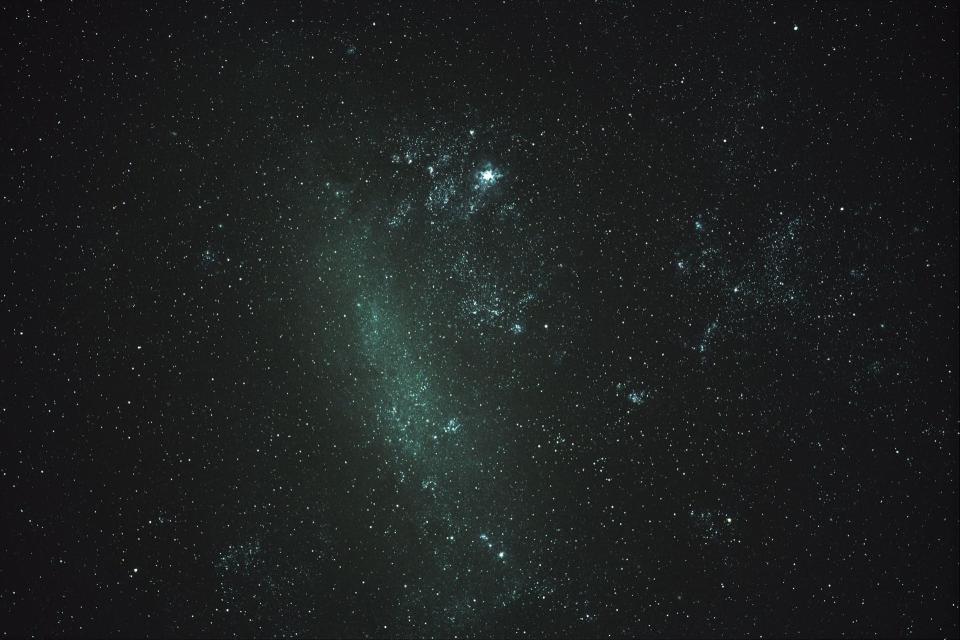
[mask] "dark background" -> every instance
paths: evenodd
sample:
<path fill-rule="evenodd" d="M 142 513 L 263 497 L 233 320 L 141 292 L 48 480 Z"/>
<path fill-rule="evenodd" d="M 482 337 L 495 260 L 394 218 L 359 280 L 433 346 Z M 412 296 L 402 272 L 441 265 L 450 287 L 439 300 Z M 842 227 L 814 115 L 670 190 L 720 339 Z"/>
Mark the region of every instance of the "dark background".
<path fill-rule="evenodd" d="M 266 12 L 232 3 L 188 8 L 13 3 L 0 8 L 0 207 L 0 480 L 0 628 L 8 635 L 239 636 L 958 636 L 958 388 L 957 8 L 955 3 L 710 3 L 656 8 L 630 2 L 338 3 L 295 3 Z"/>

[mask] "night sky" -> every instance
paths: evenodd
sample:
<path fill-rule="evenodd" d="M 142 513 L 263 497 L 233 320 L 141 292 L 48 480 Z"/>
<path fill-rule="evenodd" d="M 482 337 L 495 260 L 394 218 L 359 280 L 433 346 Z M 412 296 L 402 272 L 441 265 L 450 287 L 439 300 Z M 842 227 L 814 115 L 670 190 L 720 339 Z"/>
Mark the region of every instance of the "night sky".
<path fill-rule="evenodd" d="M 958 15 L 957 3 L 679 4 L 557 2 L 301 3 L 263 10 L 236 3 L 145 8 L 139 3 L 7 3 L 0 11 L 0 427 L 0 634 L 322 637 L 955 636 L 958 632 Z"/>

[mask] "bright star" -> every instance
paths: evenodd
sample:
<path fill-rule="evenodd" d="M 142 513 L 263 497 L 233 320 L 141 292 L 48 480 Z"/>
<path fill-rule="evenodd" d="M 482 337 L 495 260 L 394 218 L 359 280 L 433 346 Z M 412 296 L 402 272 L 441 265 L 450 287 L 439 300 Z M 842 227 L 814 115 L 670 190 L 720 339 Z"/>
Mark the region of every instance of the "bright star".
<path fill-rule="evenodd" d="M 502 177 L 502 173 L 490 164 L 487 164 L 485 167 L 478 171 L 476 175 L 477 183 L 475 188 L 480 189 L 484 189 L 494 185 Z"/>

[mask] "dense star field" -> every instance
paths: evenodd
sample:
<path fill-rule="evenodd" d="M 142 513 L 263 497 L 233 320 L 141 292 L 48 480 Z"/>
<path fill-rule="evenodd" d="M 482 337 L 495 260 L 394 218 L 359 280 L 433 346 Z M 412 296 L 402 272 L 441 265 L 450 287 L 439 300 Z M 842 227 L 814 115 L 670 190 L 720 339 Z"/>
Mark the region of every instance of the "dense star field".
<path fill-rule="evenodd" d="M 1 201 L 0 336 L 0 634 L 183 637 L 315 637 L 958 636 L 958 12 L 956 3 L 678 4 L 557 2 L 298 3 L 264 10 L 237 4 L 173 6 L 25 3 L 0 8 Z"/>

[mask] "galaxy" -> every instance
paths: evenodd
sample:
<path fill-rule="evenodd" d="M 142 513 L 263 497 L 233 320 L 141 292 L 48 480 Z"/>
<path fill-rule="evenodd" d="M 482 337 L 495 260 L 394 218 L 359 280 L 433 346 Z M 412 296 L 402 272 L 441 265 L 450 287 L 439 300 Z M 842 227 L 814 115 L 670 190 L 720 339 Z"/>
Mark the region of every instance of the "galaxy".
<path fill-rule="evenodd" d="M 25 2 L 0 7 L 2 158 L 0 397 L 3 558 L 0 562 L 0 635 L 13 637 L 314 638 L 956 637 L 958 633 L 958 11 L 955 3 L 644 3 L 628 1 L 423 2 L 172 3 L 73 4 Z"/>

